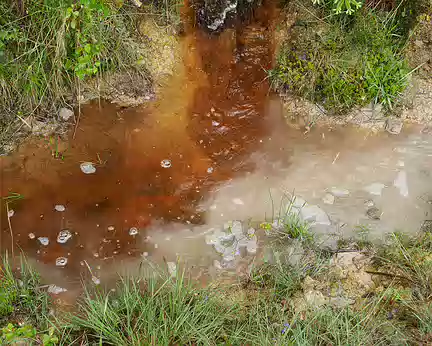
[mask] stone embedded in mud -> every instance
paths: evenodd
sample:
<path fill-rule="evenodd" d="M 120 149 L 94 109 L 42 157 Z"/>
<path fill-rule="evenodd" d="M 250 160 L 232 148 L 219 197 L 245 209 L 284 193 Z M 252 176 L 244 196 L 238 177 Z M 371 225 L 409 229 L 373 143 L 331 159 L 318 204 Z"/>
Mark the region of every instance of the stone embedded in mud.
<path fill-rule="evenodd" d="M 386 120 L 385 130 L 391 134 L 397 135 L 401 132 L 403 127 L 403 123 L 401 119 L 397 119 L 391 118 Z"/>
<path fill-rule="evenodd" d="M 74 116 L 74 112 L 71 110 L 67 108 L 61 108 L 59 112 L 59 117 L 65 121 L 67 121 Z"/>
<path fill-rule="evenodd" d="M 313 224 L 326 225 L 331 225 L 331 222 L 328 216 L 321 208 L 316 205 L 307 205 L 301 209 L 299 215 L 303 221 L 309 222 Z"/>
<path fill-rule="evenodd" d="M 96 169 L 92 162 L 84 162 L 80 164 L 80 168 L 83 173 L 86 174 L 92 174 L 96 172 Z"/>
<path fill-rule="evenodd" d="M 366 214 L 370 219 L 375 220 L 380 220 L 382 214 L 380 210 L 378 208 L 374 207 L 370 207 L 367 211 Z"/>
<path fill-rule="evenodd" d="M 323 201 L 326 205 L 327 204 L 331 205 L 334 204 L 335 198 L 332 194 L 328 193 L 324 196 Z"/>
<path fill-rule="evenodd" d="M 55 205 L 54 209 L 59 212 L 62 212 L 66 210 L 64 209 L 66 209 L 64 205 Z"/>
<path fill-rule="evenodd" d="M 71 232 L 69 230 L 65 229 L 61 231 L 60 231 L 57 238 L 57 242 L 61 244 L 63 244 L 67 242 L 72 236 Z"/>
<path fill-rule="evenodd" d="M 29 233 L 28 235 L 29 239 L 35 239 L 35 234 L 33 233 Z"/>
<path fill-rule="evenodd" d="M 212 172 L 213 174 L 214 168 L 213 167 L 209 167 L 207 170 L 207 173 L 211 174 Z"/>
<path fill-rule="evenodd" d="M 65 267 L 68 261 L 68 259 L 66 257 L 58 257 L 55 262 L 56 266 Z"/>
<path fill-rule="evenodd" d="M 49 239 L 46 237 L 39 237 L 38 239 L 41 244 L 45 246 L 47 246 L 49 243 Z"/>

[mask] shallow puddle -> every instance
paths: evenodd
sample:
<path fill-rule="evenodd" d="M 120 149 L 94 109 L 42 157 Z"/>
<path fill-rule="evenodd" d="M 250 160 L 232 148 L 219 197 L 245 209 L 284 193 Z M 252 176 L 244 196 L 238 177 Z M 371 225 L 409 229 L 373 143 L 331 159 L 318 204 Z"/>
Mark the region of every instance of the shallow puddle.
<path fill-rule="evenodd" d="M 204 223 L 202 204 L 220 183 L 254 170 L 254 165 L 247 158 L 260 147 L 260 139 L 268 135 L 271 127 L 266 116 L 269 88 L 266 71 L 272 64 L 273 49 L 272 30 L 275 6 L 269 2 L 254 14 L 248 23 L 240 23 L 220 34 L 210 34 L 195 28 L 189 28 L 181 39 L 183 63 L 162 89 L 156 101 L 135 109 L 123 109 L 104 102 L 96 102 L 83 107 L 75 138 L 66 140 L 55 138 L 33 140 L 23 146 L 13 156 L 1 158 L 2 170 L 1 194 L 4 198 L 1 219 L 1 247 L 8 250 L 15 242 L 15 252 L 19 249 L 31 257 L 50 266 L 65 270 L 73 277 L 89 262 L 107 261 L 116 258 L 140 257 L 144 253 L 151 255 L 157 244 L 148 245 L 149 229 L 162 228 L 174 222 L 187 227 Z M 8 218 L 6 208 L 14 215 Z"/>
<path fill-rule="evenodd" d="M 247 256 L 261 253 L 249 240 L 257 238 L 248 226 L 265 219 L 271 219 L 286 208 L 289 196 L 296 195 L 307 201 L 311 210 L 319 211 L 329 222 L 315 229 L 323 234 L 350 234 L 356 225 L 364 224 L 381 234 L 399 227 L 407 231 L 417 231 L 423 221 L 430 218 L 432 194 L 430 180 L 432 169 L 432 147 L 429 134 L 416 128 L 406 129 L 400 136 L 374 135 L 364 130 L 345 128 L 315 128 L 308 134 L 287 127 L 280 100 L 270 93 L 266 70 L 271 67 L 273 54 L 273 20 L 278 12 L 270 1 L 247 22 L 216 35 L 212 35 L 191 27 L 181 39 L 183 59 L 176 72 L 162 88 L 156 100 L 139 108 L 123 109 L 103 101 L 84 106 L 74 139 L 51 138 L 30 141 L 9 157 L 2 157 L 1 193 L 2 197 L 0 247 L 9 252 L 13 241 L 16 254 L 20 249 L 30 258 L 37 261 L 44 277 L 58 285 L 79 283 L 80 274 L 86 273 L 105 282 L 117 272 L 135 268 L 145 257 L 161 263 L 180 260 L 191 263 L 198 277 L 212 274 L 223 266 L 221 252 L 212 243 L 227 221 L 242 220 L 245 237 L 238 233 L 234 240 L 244 245 L 246 253 L 231 245 L 234 255 L 241 258 L 236 271 L 247 269 Z"/>

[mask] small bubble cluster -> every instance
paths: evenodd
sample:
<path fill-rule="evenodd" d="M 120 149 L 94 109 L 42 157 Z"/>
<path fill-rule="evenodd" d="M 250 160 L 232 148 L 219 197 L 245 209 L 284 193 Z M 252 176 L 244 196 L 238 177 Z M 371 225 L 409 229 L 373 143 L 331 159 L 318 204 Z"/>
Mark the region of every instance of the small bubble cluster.
<path fill-rule="evenodd" d="M 71 232 L 69 230 L 65 229 L 65 230 L 60 231 L 57 238 L 57 242 L 61 244 L 63 244 L 67 242 L 72 236 Z"/>
<path fill-rule="evenodd" d="M 66 257 L 58 257 L 55 262 L 56 266 L 65 267 L 68 261 L 68 259 Z"/>

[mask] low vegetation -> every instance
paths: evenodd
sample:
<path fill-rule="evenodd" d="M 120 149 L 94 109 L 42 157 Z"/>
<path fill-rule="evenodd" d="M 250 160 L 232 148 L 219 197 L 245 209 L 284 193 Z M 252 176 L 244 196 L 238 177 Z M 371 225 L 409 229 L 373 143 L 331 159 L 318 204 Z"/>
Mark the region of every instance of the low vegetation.
<path fill-rule="evenodd" d="M 363 106 L 371 103 L 380 104 L 388 111 L 394 108 L 408 84 L 412 71 L 406 58 L 406 45 L 411 30 L 424 7 L 423 2 L 401 1 L 393 2 L 396 6 L 385 6 L 386 2 L 362 1 L 347 1 L 314 1 L 315 6 L 311 7 L 309 2 L 299 1 L 288 4 L 288 13 L 299 12 L 296 22 L 287 34 L 287 39 L 280 50 L 275 68 L 269 73 L 274 87 L 283 92 L 290 92 L 324 106 L 327 111 L 334 114 L 342 114 L 357 106 Z"/>
<path fill-rule="evenodd" d="M 374 260 L 367 272 L 373 273 L 374 287 L 351 303 L 338 306 L 313 302 L 303 306 L 299 303 L 308 290 L 306 282 L 329 283 L 334 273 L 335 254 L 320 250 L 305 236 L 309 231 L 297 224 L 295 233 L 287 224 L 277 243 L 272 244 L 273 254 L 261 264 L 255 266 L 237 282 L 229 285 L 216 282 L 204 288 L 196 285 L 180 270 L 173 277 L 156 268 L 134 277 L 122 277 L 115 288 L 104 290 L 98 286 L 86 289 L 73 312 L 52 312 L 53 303 L 36 275 L 24 261 L 18 270 L 13 270 L 7 259 L 3 262 L 0 280 L 0 340 L 4 345 L 22 342 L 35 345 L 171 345 L 175 344 L 188 345 L 269 345 L 417 345 L 430 343 L 432 332 L 432 309 L 429 301 L 432 296 L 431 274 L 432 258 L 432 239 L 430 233 L 423 233 L 414 238 L 397 234 L 391 234 L 385 244 L 361 250 Z M 285 251 L 294 242 L 304 245 L 301 257 L 295 260 Z M 359 251 L 352 239 L 341 251 Z M 273 239 L 280 233 L 271 233 Z M 347 250 L 346 246 L 350 243 L 352 248 Z"/>
<path fill-rule="evenodd" d="M 179 19 L 179 1 L 174 0 L 149 2 L 140 9 L 130 3 L 121 1 L 87 0 L 72 1 L 66 0 L 52 0 L 44 1 L 30 0 L 28 1 L 1 1 L 0 9 L 0 145 L 6 145 L 17 131 L 29 130 L 34 119 L 45 119 L 55 116 L 59 107 L 65 104 L 73 105 L 79 97 L 81 84 L 91 78 L 102 76 L 107 71 L 129 71 L 140 74 L 144 78 L 150 78 L 143 58 L 145 47 L 144 41 L 139 36 L 137 28 L 140 19 L 147 14 L 155 18 L 162 24 L 177 24 Z"/>

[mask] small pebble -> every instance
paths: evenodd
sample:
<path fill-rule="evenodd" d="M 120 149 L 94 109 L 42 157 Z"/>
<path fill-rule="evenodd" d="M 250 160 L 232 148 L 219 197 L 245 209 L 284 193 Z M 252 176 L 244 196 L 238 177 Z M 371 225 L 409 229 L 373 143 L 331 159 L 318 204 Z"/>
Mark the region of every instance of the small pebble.
<path fill-rule="evenodd" d="M 115 227 L 113 226 L 108 226 L 107 230 L 108 228 L 108 231 L 114 231 L 115 229 Z"/>
<path fill-rule="evenodd" d="M 8 218 L 11 218 L 15 213 L 13 209 L 9 209 L 7 214 Z"/>
<path fill-rule="evenodd" d="M 59 212 L 64 212 L 66 208 L 65 207 L 64 205 L 55 205 L 54 209 Z"/>
<path fill-rule="evenodd" d="M 46 237 L 39 237 L 38 239 L 41 244 L 45 246 L 47 246 L 49 243 L 49 239 Z"/>
<path fill-rule="evenodd" d="M 143 252 L 142 257 L 145 257 L 143 258 L 148 257 L 149 253 L 148 255 L 148 252 Z"/>
<path fill-rule="evenodd" d="M 212 172 L 213 174 L 214 168 L 213 167 L 209 167 L 207 170 L 207 173 L 211 174 Z"/>
<path fill-rule="evenodd" d="M 96 169 L 92 162 L 84 162 L 80 164 L 80 168 L 83 173 L 86 174 L 92 174 L 96 172 Z"/>
<path fill-rule="evenodd" d="M 35 234 L 33 233 L 29 233 L 28 236 L 30 239 L 35 239 Z"/>
<path fill-rule="evenodd" d="M 325 204 L 329 204 L 330 205 L 334 204 L 335 200 L 335 199 L 334 195 L 333 195 L 329 193 L 327 193 L 323 199 L 323 201 Z"/>

